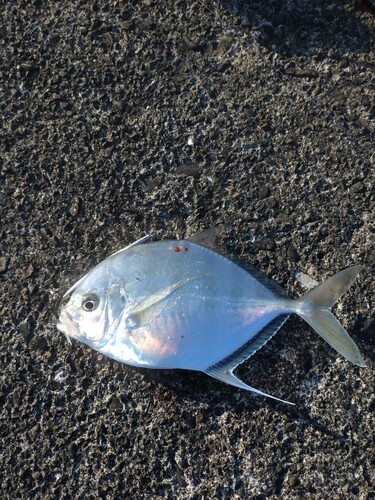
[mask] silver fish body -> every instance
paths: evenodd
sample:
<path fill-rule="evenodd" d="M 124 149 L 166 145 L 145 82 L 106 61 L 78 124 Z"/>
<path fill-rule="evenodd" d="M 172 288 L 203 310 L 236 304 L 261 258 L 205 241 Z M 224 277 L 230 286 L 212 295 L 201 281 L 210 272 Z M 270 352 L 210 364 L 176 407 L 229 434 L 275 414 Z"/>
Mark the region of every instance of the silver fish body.
<path fill-rule="evenodd" d="M 110 256 L 92 270 L 72 288 L 68 303 L 61 310 L 58 327 L 64 333 L 123 363 L 150 368 L 175 368 L 201 371 L 232 385 L 267 395 L 245 384 L 232 373 L 237 365 L 249 357 L 272 337 L 292 312 L 302 317 L 337 350 L 357 365 L 364 366 L 364 362 L 356 346 L 340 324 L 328 310 L 347 289 L 360 271 L 361 266 L 354 266 L 339 273 L 299 300 L 291 300 L 270 280 L 256 271 L 248 271 L 215 251 L 187 240 L 180 240 L 141 244 L 134 244 Z"/>

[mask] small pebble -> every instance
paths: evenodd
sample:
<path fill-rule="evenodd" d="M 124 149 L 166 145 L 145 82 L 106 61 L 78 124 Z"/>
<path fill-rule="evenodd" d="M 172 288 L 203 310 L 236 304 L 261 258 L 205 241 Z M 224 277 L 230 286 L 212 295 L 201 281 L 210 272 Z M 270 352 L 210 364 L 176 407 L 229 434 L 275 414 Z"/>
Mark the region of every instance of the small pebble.
<path fill-rule="evenodd" d="M 124 409 L 123 405 L 120 399 L 116 397 L 113 397 L 108 407 L 110 409 L 108 410 L 114 411 L 118 410 L 121 411 Z"/>
<path fill-rule="evenodd" d="M 0 274 L 3 273 L 5 273 L 8 267 L 9 261 L 9 257 L 2 256 L 4 257 L 0 257 Z"/>
<path fill-rule="evenodd" d="M 69 211 L 72 217 L 76 217 L 78 214 L 80 209 L 81 203 L 81 199 L 77 196 L 73 196 L 69 210 Z"/>
<path fill-rule="evenodd" d="M 275 250 L 276 246 L 276 243 L 274 239 L 270 238 L 265 238 L 267 239 L 258 240 L 254 242 L 254 245 L 258 248 L 264 250 L 272 251 Z"/>
<path fill-rule="evenodd" d="M 48 349 L 48 345 L 47 342 L 44 337 L 36 336 L 38 337 L 34 337 L 30 342 L 29 346 L 31 350 L 37 351 L 44 352 Z"/>
<path fill-rule="evenodd" d="M 193 165 L 183 164 L 178 167 L 176 171 L 177 175 L 186 176 L 190 176 L 195 178 L 199 177 L 202 172 L 202 168 L 197 165 Z"/>
<path fill-rule="evenodd" d="M 218 42 L 218 49 L 221 50 L 227 51 L 232 45 L 233 41 L 233 37 L 229 35 L 225 35 L 221 37 L 220 38 Z"/>
<path fill-rule="evenodd" d="M 358 194 L 366 192 L 366 188 L 365 184 L 361 182 L 357 182 L 351 186 L 350 190 L 355 193 L 359 193 Z"/>
<path fill-rule="evenodd" d="M 25 278 L 27 278 L 31 276 L 34 271 L 34 267 L 32 263 L 30 263 L 26 269 L 24 275 Z"/>
<path fill-rule="evenodd" d="M 70 443 L 67 447 L 67 454 L 70 458 L 74 458 L 76 456 L 77 450 L 77 445 L 74 443 Z"/>
<path fill-rule="evenodd" d="M 154 189 L 159 188 L 162 182 L 162 178 L 159 176 L 158 176 L 151 178 L 147 179 L 146 183 L 147 185 L 150 189 Z"/>
<path fill-rule="evenodd" d="M 294 271 L 294 275 L 296 279 L 304 288 L 309 289 L 313 288 L 319 284 L 320 283 L 305 273 L 302 272 L 298 270 Z"/>
<path fill-rule="evenodd" d="M 267 198 L 271 195 L 271 191 L 269 187 L 267 186 L 261 186 L 259 189 L 259 199 L 263 199 Z"/>
<path fill-rule="evenodd" d="M 295 486 L 299 483 L 298 476 L 294 475 L 290 475 L 288 479 L 288 483 L 291 487 Z"/>
<path fill-rule="evenodd" d="M 18 390 L 16 389 L 15 389 L 12 396 L 13 402 L 14 405 L 17 406 L 21 403 L 22 399 L 20 394 Z"/>
<path fill-rule="evenodd" d="M 184 43 L 188 49 L 193 50 L 198 50 L 199 48 L 199 43 L 196 41 L 194 41 L 186 35 L 183 35 L 182 40 L 183 38 Z"/>
<path fill-rule="evenodd" d="M 315 78 L 318 76 L 318 72 L 314 69 L 310 68 L 287 68 L 284 73 L 290 76 L 303 77 L 308 77 Z"/>
<path fill-rule="evenodd" d="M 348 58 L 347 60 L 346 56 L 345 58 L 341 59 L 338 64 L 339 67 L 342 68 L 347 68 L 349 64 Z"/>
<path fill-rule="evenodd" d="M 371 106 L 371 102 L 368 96 L 367 95 L 363 95 L 361 99 L 362 105 L 366 108 L 370 108 Z"/>
<path fill-rule="evenodd" d="M 295 247 L 292 244 L 288 246 L 287 252 L 287 256 L 289 260 L 293 262 L 297 262 L 299 260 L 299 256 L 297 251 Z"/>

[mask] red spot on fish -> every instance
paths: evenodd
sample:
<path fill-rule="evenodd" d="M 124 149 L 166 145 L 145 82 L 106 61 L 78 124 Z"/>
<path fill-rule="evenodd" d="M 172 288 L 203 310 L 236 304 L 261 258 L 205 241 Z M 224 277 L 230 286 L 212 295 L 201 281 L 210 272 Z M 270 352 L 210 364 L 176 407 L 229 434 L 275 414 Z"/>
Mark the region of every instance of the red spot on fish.
<path fill-rule="evenodd" d="M 175 247 L 173 247 L 173 251 L 176 253 L 179 253 L 181 251 L 181 247 L 177 246 Z"/>
<path fill-rule="evenodd" d="M 187 252 L 188 251 L 188 247 L 184 246 L 184 251 Z"/>

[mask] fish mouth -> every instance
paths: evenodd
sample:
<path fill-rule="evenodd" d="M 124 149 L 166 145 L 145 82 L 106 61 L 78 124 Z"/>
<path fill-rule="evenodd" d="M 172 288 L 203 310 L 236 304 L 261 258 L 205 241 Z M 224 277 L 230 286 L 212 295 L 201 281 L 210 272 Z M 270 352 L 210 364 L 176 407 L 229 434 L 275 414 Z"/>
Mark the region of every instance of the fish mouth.
<path fill-rule="evenodd" d="M 67 292 L 63 294 L 61 292 L 57 297 L 52 303 L 51 311 L 56 320 L 60 323 L 60 318 L 61 314 L 60 313 L 65 309 L 63 308 L 67 305 L 74 290 L 72 286 L 71 289 Z"/>
<path fill-rule="evenodd" d="M 60 332 L 61 331 L 64 334 L 70 337 L 74 337 L 75 338 L 79 336 L 79 325 L 65 309 L 63 309 L 60 314 L 58 322 L 56 326 Z"/>

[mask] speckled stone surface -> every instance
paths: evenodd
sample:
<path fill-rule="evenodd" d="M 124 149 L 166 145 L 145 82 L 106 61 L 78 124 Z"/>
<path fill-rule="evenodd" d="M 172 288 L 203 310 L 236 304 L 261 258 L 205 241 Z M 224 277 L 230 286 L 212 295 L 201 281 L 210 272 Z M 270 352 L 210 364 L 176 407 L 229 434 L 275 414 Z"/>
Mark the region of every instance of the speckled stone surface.
<path fill-rule="evenodd" d="M 374 184 L 375 53 L 374 48 L 375 17 L 350 1 L 160 1 L 7 1 L 0 4 L 0 214 L 1 345 L 0 496 L 4 499 L 43 498 L 181 498 L 186 499 L 231 498 L 371 498 L 375 497 L 374 428 L 375 265 Z M 361 370 L 342 359 L 301 320 L 293 317 L 259 353 L 239 367 L 240 376 L 251 385 L 296 403 L 294 408 L 232 388 L 197 373 L 137 370 L 112 361 L 74 341 L 71 346 L 55 327 L 53 301 L 89 268 L 114 251 L 149 232 L 156 239 L 188 236 L 221 223 L 228 228 L 220 240 L 222 248 L 265 272 L 296 297 L 307 291 L 295 277 L 295 269 L 318 281 L 351 264 L 362 263 L 366 269 L 334 310 L 359 346 L 369 367 Z"/>

